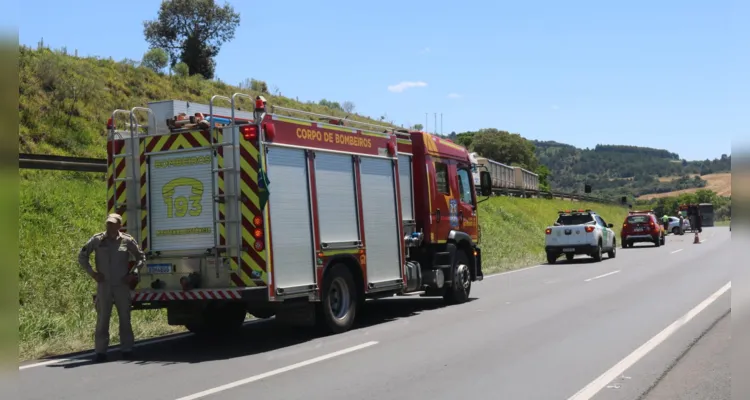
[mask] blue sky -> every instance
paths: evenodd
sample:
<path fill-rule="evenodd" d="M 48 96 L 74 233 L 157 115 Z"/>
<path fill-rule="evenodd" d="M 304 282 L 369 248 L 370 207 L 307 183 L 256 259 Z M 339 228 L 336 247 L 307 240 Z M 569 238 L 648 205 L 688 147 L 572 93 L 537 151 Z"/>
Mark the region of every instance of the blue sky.
<path fill-rule="evenodd" d="M 522 134 L 529 139 L 553 140 L 590 148 L 598 143 L 638 145 L 669 149 L 688 159 L 705 159 L 731 153 L 731 138 L 746 135 L 749 82 L 745 76 L 750 59 L 748 48 L 748 5 L 727 0 L 595 1 L 405 1 L 383 0 L 370 2 L 289 0 L 282 3 L 232 0 L 242 19 L 234 40 L 224 45 L 217 59 L 217 77 L 233 85 L 251 77 L 267 81 L 270 87 L 277 86 L 283 95 L 308 100 L 354 101 L 358 112 L 375 118 L 383 115 L 399 124 L 424 124 L 428 112 L 428 129 L 434 131 L 434 113 L 443 114 L 443 133 L 492 127 Z M 34 45 L 42 38 L 52 48 L 78 49 L 79 54 L 139 60 L 148 48 L 142 33 L 142 20 L 155 18 L 160 0 L 138 1 L 77 0 L 73 2 L 27 0 L 5 6 L 2 26 L 17 25 L 21 44 Z"/>

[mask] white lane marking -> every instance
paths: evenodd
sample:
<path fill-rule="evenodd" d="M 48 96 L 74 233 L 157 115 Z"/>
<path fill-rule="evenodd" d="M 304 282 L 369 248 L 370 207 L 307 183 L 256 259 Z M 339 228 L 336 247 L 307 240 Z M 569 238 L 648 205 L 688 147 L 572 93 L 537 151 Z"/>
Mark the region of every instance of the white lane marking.
<path fill-rule="evenodd" d="M 620 271 L 621 270 L 617 270 L 608 273 L 584 280 L 585 282 L 589 282 L 593 280 L 599 279 L 604 277 L 619 273 Z"/>
<path fill-rule="evenodd" d="M 569 400 L 588 400 L 595 396 L 599 391 L 631 367 L 643 357 L 672 335 L 676 331 L 689 322 L 731 288 L 731 280 L 717 291 L 680 318 L 653 337 L 615 365 L 568 399 Z"/>
<path fill-rule="evenodd" d="M 19 366 L 19 370 L 23 370 L 38 367 L 64 362 L 79 360 L 85 358 L 90 358 L 94 356 L 94 352 L 86 352 L 78 355 L 53 359 L 30 364 Z M 186 338 L 194 335 L 193 333 L 187 332 L 164 337 L 149 339 L 137 342 L 133 346 L 134 348 L 146 346 Z M 254 319 L 244 323 L 244 326 L 248 326 L 252 324 L 259 323 L 264 320 Z M 106 353 L 110 353 L 119 350 L 120 345 L 109 348 Z"/>
<path fill-rule="evenodd" d="M 321 356 L 294 364 L 240 380 L 188 396 L 182 397 L 176 400 L 194 400 L 230 389 L 269 377 L 287 372 L 309 365 L 323 361 L 356 351 L 378 344 L 377 340 L 351 347 Z"/>
<path fill-rule="evenodd" d="M 673 254 L 677 253 L 681 251 L 683 251 L 683 249 L 677 249 L 679 250 L 672 251 L 671 254 Z"/>
<path fill-rule="evenodd" d="M 496 277 L 513 273 L 526 271 L 538 268 L 539 267 L 545 266 L 547 264 L 541 264 L 539 265 L 538 265 L 527 267 L 522 268 L 509 271 L 502 272 L 489 275 L 485 275 L 484 278 L 485 279 Z"/>

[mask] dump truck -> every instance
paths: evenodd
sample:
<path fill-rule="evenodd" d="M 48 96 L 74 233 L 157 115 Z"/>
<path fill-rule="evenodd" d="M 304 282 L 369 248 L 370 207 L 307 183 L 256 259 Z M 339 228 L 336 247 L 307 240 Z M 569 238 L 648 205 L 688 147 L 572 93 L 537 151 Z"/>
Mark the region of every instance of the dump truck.
<path fill-rule="evenodd" d="M 477 194 L 467 149 L 431 134 L 345 120 L 335 117 L 268 105 L 264 98 L 238 93 L 230 97 L 214 95 L 206 105 L 180 100 L 159 101 L 127 110 L 114 110 L 108 122 L 108 212 L 119 212 L 123 217 L 123 230 L 139 241 L 147 256 L 145 265 L 132 265 L 132 309 L 166 309 L 169 325 L 180 325 L 197 334 L 216 333 L 241 327 L 249 314 L 300 326 L 317 326 L 336 334 L 350 329 L 365 300 L 412 293 L 443 298 L 449 303 L 462 303 L 469 299 L 472 282 L 483 280 L 477 198 L 491 193 L 491 178 L 485 170 L 481 175 L 481 190 Z"/>

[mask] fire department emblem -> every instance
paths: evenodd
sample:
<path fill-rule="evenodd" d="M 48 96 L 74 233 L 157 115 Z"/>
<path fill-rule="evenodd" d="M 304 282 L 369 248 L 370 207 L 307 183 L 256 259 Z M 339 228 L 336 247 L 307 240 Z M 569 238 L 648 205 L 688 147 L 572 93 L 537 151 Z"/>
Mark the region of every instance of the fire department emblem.
<path fill-rule="evenodd" d="M 449 218 L 450 224 L 452 228 L 458 228 L 459 224 L 458 221 L 458 217 L 457 202 L 455 199 L 451 199 L 450 201 L 449 199 Z"/>

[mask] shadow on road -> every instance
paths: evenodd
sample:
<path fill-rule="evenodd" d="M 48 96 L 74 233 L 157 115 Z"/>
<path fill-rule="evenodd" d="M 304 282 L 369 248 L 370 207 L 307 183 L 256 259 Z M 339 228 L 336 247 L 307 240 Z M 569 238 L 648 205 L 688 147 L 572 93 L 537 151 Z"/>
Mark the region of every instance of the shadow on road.
<path fill-rule="evenodd" d="M 572 259 L 574 260 L 569 261 L 564 258 L 560 258 L 553 264 L 546 263 L 546 265 L 578 265 L 596 263 L 596 261 L 591 257 L 586 256 L 582 256 Z M 601 262 L 605 262 L 609 260 L 609 257 L 604 253 L 603 257 Z"/>
<path fill-rule="evenodd" d="M 223 360 L 269 352 L 327 336 L 312 328 L 289 327 L 278 323 L 273 319 L 249 323 L 238 332 L 217 337 L 201 337 L 190 335 L 159 343 L 147 344 L 137 347 L 133 359 L 129 361 L 121 361 L 120 352 L 110 352 L 108 360 L 136 364 L 151 365 L 155 364 L 168 365 L 182 363 L 196 363 Z M 406 296 L 368 301 L 358 314 L 353 331 L 412 316 L 427 311 L 439 309 L 447 306 L 442 298 L 425 298 Z M 50 367 L 67 369 L 93 365 L 92 360 L 86 359 L 66 361 L 50 365 Z M 471 297 L 468 302 L 475 301 Z"/>

